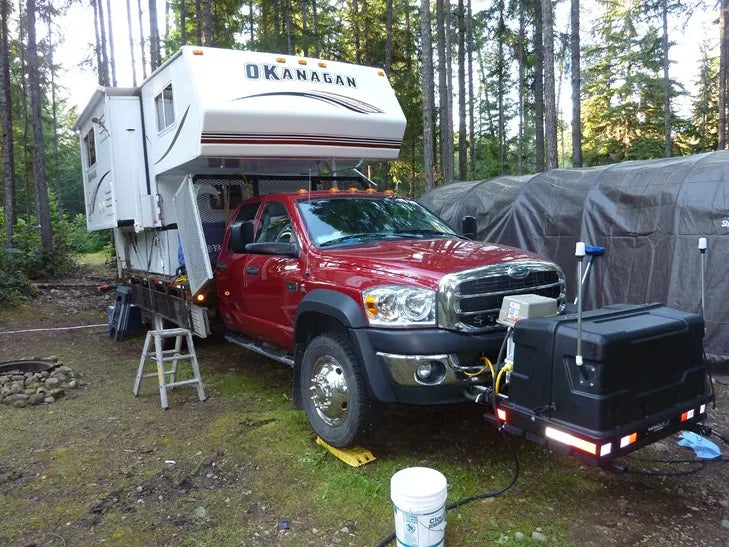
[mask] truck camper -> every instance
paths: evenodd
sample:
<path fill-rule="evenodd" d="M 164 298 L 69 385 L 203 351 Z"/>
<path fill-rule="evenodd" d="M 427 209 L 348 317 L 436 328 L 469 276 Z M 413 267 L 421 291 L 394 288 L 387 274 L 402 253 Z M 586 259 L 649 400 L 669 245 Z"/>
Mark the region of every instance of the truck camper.
<path fill-rule="evenodd" d="M 599 464 L 705 417 L 705 388 L 701 355 L 702 318 L 656 307 L 595 310 L 585 316 L 585 342 L 566 303 L 565 276 L 558 265 L 524 250 L 473 241 L 462 234 L 476 231 L 472 219 L 465 219 L 459 233 L 418 203 L 377 187 L 361 170 L 365 165 L 397 159 L 406 122 L 386 73 L 381 69 L 295 56 L 184 46 L 137 88 L 99 88 L 78 118 L 88 229 L 113 231 L 119 271 L 139 307 L 203 338 L 211 334 L 211 320 L 224 324 L 231 342 L 292 367 L 292 399 L 324 441 L 338 448 L 352 444 L 370 431 L 382 403 L 439 404 L 469 401 L 489 402 L 506 430 L 570 451 Z M 639 366 L 656 354 L 665 363 L 646 374 L 628 369 Z M 669 358 L 681 349 L 681 362 Z"/>

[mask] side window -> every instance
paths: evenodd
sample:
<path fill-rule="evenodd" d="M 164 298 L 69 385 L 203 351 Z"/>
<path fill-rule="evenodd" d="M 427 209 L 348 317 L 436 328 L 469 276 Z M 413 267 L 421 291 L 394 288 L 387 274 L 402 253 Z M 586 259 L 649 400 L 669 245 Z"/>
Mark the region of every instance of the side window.
<path fill-rule="evenodd" d="M 172 84 L 168 84 L 155 98 L 155 106 L 157 118 L 158 131 L 162 131 L 174 123 L 174 114 L 173 93 Z"/>
<path fill-rule="evenodd" d="M 87 168 L 92 166 L 96 164 L 95 141 L 95 134 L 93 126 L 89 131 L 84 138 L 84 144 L 86 155 L 86 164 Z"/>
<path fill-rule="evenodd" d="M 240 210 L 238 215 L 236 219 L 238 221 L 245 221 L 254 220 L 260 204 L 259 202 L 255 202 L 244 205 Z"/>
<path fill-rule="evenodd" d="M 255 242 L 288 242 L 294 240 L 292 225 L 287 211 L 283 204 L 279 202 L 269 202 L 265 207 L 262 213 L 255 239 Z"/>

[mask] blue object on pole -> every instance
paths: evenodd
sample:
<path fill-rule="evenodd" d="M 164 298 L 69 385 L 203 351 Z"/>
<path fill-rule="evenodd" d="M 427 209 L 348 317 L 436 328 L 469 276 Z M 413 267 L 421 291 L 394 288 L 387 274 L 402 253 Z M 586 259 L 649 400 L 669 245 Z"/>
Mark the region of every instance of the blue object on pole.
<path fill-rule="evenodd" d="M 695 451 L 697 457 L 701 459 L 714 459 L 721 456 L 721 450 L 715 443 L 693 432 L 685 431 L 680 434 L 681 440 L 677 443 L 681 446 L 688 447 Z"/>
<path fill-rule="evenodd" d="M 604 254 L 605 250 L 605 247 L 600 246 L 596 246 L 586 245 L 585 248 L 585 254 L 589 256 L 598 256 Z"/>

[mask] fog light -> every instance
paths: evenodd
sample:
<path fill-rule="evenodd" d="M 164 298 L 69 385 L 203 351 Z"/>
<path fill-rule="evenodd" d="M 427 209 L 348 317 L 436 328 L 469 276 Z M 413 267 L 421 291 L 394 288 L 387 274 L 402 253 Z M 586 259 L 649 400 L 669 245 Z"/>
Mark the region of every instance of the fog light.
<path fill-rule="evenodd" d="M 424 381 L 428 379 L 431 375 L 433 371 L 433 365 L 430 362 L 419 364 L 416 370 L 416 374 L 419 379 Z"/>

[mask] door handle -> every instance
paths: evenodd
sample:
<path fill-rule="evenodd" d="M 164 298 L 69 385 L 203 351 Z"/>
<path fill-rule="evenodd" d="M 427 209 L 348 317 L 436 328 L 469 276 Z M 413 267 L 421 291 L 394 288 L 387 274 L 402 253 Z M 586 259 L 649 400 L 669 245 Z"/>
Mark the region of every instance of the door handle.
<path fill-rule="evenodd" d="M 224 263 L 219 263 L 221 264 L 217 264 L 216 268 L 219 270 L 226 270 L 228 267 L 228 265 Z"/>
<path fill-rule="evenodd" d="M 247 267 L 246 269 L 246 273 L 253 275 L 258 275 L 260 272 L 259 268 L 255 267 Z"/>

